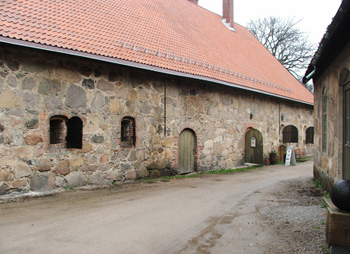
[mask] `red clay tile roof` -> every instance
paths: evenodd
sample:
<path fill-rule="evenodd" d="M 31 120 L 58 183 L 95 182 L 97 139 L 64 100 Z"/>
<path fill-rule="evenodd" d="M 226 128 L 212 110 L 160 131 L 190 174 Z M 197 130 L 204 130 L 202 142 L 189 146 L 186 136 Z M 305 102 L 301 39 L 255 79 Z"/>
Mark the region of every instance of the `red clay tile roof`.
<path fill-rule="evenodd" d="M 308 104 L 313 104 L 313 95 L 286 70 L 255 38 L 247 29 L 235 23 L 235 32 L 230 31 L 221 21 L 221 17 L 187 0 L 0 0 L 0 39 L 8 38 L 61 48 L 94 55 L 110 57 L 183 73 L 216 80 L 220 83 L 227 83 L 244 88 L 271 94 L 276 96 L 298 101 Z"/>

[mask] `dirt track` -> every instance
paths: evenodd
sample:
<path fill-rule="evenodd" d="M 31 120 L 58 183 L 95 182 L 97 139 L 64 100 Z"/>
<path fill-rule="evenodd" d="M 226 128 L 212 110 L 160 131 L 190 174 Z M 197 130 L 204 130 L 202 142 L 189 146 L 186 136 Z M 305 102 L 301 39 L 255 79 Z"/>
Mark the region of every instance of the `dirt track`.
<path fill-rule="evenodd" d="M 23 202 L 0 204 L 0 253 L 143 253 L 198 253 L 246 253 L 322 253 L 322 247 L 326 245 L 324 237 L 324 225 L 326 210 L 321 207 L 320 192 L 311 185 L 312 169 L 312 162 L 305 162 L 295 167 L 271 166 L 248 172 L 225 175 L 216 175 L 152 184 L 133 184 L 97 191 L 73 191 L 51 197 L 45 197 Z"/>

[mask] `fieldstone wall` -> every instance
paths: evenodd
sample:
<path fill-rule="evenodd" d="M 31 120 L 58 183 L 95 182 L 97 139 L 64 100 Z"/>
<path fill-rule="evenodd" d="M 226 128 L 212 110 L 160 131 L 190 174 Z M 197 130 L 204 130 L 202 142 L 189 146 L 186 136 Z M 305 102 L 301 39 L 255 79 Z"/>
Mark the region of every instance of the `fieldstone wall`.
<path fill-rule="evenodd" d="M 339 53 L 339 55 L 323 73 L 322 76 L 318 77 L 314 80 L 315 86 L 315 154 L 314 173 L 316 178 L 320 180 L 329 191 L 334 183 L 343 178 L 343 128 L 343 110 L 342 106 L 343 96 L 343 88 L 340 83 L 342 70 L 350 70 L 349 62 L 350 63 L 350 43 Z M 327 151 L 322 151 L 322 98 L 323 90 L 327 97 Z"/>
<path fill-rule="evenodd" d="M 196 170 L 205 170 L 231 168 L 244 164 L 245 133 L 252 127 L 262 132 L 264 142 L 264 152 L 266 156 L 272 149 L 277 150 L 282 141 L 282 127 L 292 124 L 299 129 L 299 143 L 292 146 L 298 146 L 308 154 L 312 154 L 312 145 L 305 145 L 305 129 L 313 125 L 312 107 L 277 99 L 267 96 L 194 80 L 178 78 L 90 60 L 0 44 L 0 195 L 15 191 L 45 191 L 57 188 L 68 188 L 87 185 L 111 185 L 149 175 L 150 170 L 166 171 L 173 174 L 177 168 L 178 138 L 183 130 L 189 128 L 196 134 Z M 78 117 L 83 121 L 83 149 L 76 149 L 50 145 L 50 120 L 51 116 Z M 136 145 L 130 148 L 121 146 L 121 122 L 124 116 L 135 118 Z"/>

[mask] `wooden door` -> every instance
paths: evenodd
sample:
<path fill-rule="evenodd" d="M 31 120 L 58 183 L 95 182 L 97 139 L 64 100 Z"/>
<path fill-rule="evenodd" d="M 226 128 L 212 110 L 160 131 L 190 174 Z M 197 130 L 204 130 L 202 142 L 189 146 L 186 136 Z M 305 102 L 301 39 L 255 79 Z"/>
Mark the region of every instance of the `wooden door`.
<path fill-rule="evenodd" d="M 278 161 L 280 161 L 284 162 L 285 157 L 286 153 L 286 147 L 284 145 L 280 145 L 282 146 L 279 146 L 278 151 Z"/>
<path fill-rule="evenodd" d="M 343 145 L 343 179 L 350 180 L 350 83 L 347 83 L 344 87 L 344 108 L 343 113 L 344 111 L 343 120 L 344 125 L 343 136 L 343 140 L 344 138 Z"/>
<path fill-rule="evenodd" d="M 248 163 L 263 164 L 263 139 L 261 134 L 258 130 L 252 129 L 251 129 L 246 133 L 245 140 L 245 162 Z"/>
<path fill-rule="evenodd" d="M 178 157 L 178 173 L 181 174 L 192 172 L 195 170 L 195 142 L 196 144 L 195 136 L 194 132 L 190 130 L 186 129 L 186 130 L 182 131 L 179 138 Z"/>

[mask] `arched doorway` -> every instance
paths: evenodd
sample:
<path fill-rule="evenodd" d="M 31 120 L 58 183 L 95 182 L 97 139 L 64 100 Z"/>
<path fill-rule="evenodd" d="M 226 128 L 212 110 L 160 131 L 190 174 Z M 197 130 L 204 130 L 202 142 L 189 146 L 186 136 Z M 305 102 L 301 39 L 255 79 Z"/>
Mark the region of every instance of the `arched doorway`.
<path fill-rule="evenodd" d="M 195 134 L 192 130 L 188 129 L 184 129 L 181 133 L 179 137 L 178 152 L 178 173 L 181 174 L 193 172 L 195 169 L 195 164 L 196 142 L 196 138 Z"/>
<path fill-rule="evenodd" d="M 254 129 L 250 129 L 246 134 L 245 139 L 245 162 L 248 163 L 263 164 L 263 140 L 262 135 L 259 131 Z"/>

